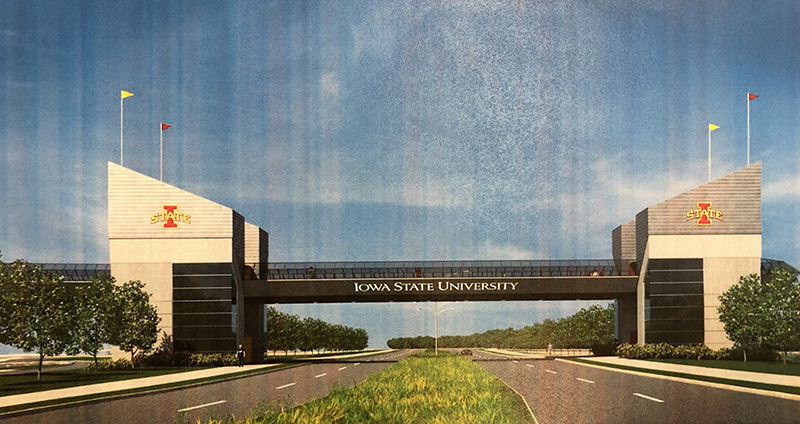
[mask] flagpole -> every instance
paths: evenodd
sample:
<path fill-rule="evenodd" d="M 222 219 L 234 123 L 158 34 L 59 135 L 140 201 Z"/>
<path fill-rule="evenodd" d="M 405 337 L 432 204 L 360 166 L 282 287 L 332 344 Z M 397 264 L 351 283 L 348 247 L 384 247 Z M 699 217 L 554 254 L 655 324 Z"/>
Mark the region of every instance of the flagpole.
<path fill-rule="evenodd" d="M 123 115 L 124 117 L 123 108 L 123 102 L 124 98 L 122 94 L 120 96 L 120 165 L 124 167 L 123 158 Z"/>
<path fill-rule="evenodd" d="M 747 164 L 749 167 L 750 163 L 750 99 L 751 92 L 750 94 L 748 91 L 747 96 Z"/>
<path fill-rule="evenodd" d="M 164 182 L 163 181 L 163 130 L 163 123 L 159 125 L 160 139 L 160 181 Z"/>
<path fill-rule="evenodd" d="M 133 93 L 128 92 L 122 89 L 120 92 L 120 165 L 124 167 L 123 158 L 124 158 L 123 151 L 123 133 L 124 111 L 124 99 L 127 97 L 133 96 Z"/>
<path fill-rule="evenodd" d="M 710 183 L 711 179 L 711 131 L 711 126 L 709 126 L 708 133 L 708 180 Z"/>
<path fill-rule="evenodd" d="M 719 126 L 709 123 L 708 128 L 708 181 L 711 181 L 711 132 L 714 130 L 719 128 Z"/>

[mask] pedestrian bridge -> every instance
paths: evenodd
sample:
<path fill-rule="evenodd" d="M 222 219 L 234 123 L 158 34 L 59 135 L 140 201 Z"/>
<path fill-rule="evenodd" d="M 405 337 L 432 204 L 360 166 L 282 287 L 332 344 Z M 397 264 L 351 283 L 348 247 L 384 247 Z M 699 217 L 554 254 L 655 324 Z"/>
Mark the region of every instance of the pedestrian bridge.
<path fill-rule="evenodd" d="M 250 266 L 251 272 L 245 272 L 245 302 L 250 303 L 306 303 L 444 301 L 558 300 L 586 300 L 635 299 L 638 277 L 627 270 L 621 271 L 616 268 L 613 260 L 540 260 L 536 261 L 440 261 L 418 262 L 313 262 L 269 263 L 265 281 L 254 277 L 261 274 L 256 266 Z"/>

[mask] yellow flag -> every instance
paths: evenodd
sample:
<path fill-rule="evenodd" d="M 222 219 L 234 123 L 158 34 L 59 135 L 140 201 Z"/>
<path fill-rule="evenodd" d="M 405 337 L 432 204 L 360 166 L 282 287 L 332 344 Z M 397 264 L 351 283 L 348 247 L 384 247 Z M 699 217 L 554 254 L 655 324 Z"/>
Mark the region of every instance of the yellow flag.
<path fill-rule="evenodd" d="M 124 90 L 122 90 L 121 93 L 121 98 L 123 99 L 134 95 L 134 94 Z"/>
<path fill-rule="evenodd" d="M 709 123 L 709 131 L 712 131 L 717 129 L 720 128 L 719 126 L 712 124 Z"/>

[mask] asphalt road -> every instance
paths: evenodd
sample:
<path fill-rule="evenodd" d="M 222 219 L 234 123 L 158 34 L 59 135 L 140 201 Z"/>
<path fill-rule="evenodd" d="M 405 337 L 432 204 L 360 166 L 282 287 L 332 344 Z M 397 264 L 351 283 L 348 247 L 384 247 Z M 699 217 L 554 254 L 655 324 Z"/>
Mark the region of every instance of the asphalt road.
<path fill-rule="evenodd" d="M 779 398 L 651 377 L 624 373 L 606 368 L 593 367 L 564 361 L 546 360 L 498 360 L 502 357 L 477 351 L 472 359 L 520 393 L 527 401 L 539 424 L 567 423 L 571 424 L 590 423 L 758 423 L 763 424 L 800 422 L 800 402 Z"/>
<path fill-rule="evenodd" d="M 110 399 L 93 401 L 55 407 L 34 412 L 12 414 L 1 417 L 2 424 L 61 423 L 105 423 L 122 424 L 171 423 L 182 420 L 193 423 L 198 420 L 204 422 L 211 418 L 223 418 L 232 415 L 242 419 L 250 417 L 252 410 L 262 405 L 280 405 L 290 407 L 327 395 L 335 385 L 349 387 L 364 380 L 369 376 L 410 355 L 414 351 L 397 351 L 383 355 L 324 362 L 310 362 L 297 367 L 217 382 Z"/>

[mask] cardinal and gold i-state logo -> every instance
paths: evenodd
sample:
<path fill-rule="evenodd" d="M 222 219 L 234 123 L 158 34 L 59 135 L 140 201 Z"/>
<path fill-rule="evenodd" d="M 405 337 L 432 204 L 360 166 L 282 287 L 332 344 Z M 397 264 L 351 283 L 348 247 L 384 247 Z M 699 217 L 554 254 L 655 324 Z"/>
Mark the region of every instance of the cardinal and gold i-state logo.
<path fill-rule="evenodd" d="M 686 220 L 696 220 L 697 225 L 712 225 L 712 220 L 723 221 L 723 215 L 722 211 L 711 209 L 712 202 L 697 202 L 698 209 L 693 210 L 686 213 Z"/>
<path fill-rule="evenodd" d="M 178 211 L 178 205 L 163 205 L 164 211 L 152 215 L 150 219 L 151 224 L 155 224 L 163 222 L 163 228 L 178 228 L 178 223 L 191 224 L 191 215 Z"/>

